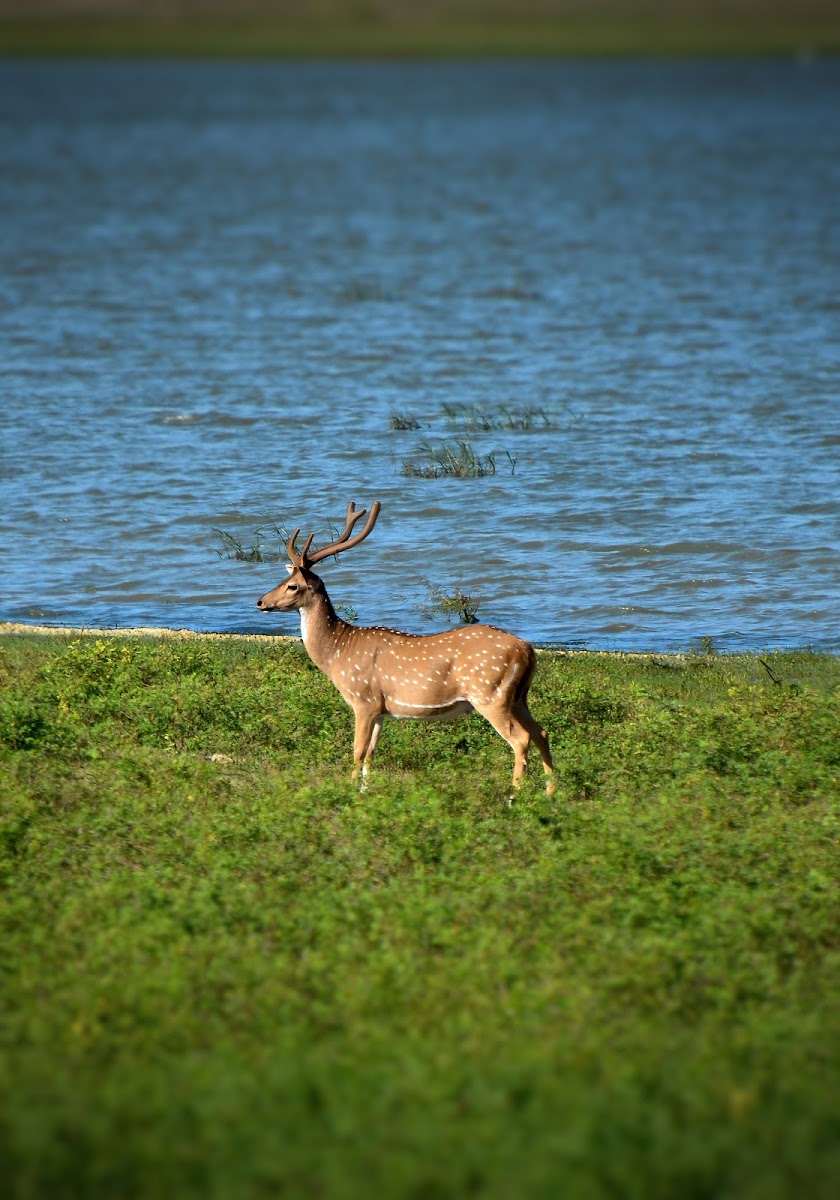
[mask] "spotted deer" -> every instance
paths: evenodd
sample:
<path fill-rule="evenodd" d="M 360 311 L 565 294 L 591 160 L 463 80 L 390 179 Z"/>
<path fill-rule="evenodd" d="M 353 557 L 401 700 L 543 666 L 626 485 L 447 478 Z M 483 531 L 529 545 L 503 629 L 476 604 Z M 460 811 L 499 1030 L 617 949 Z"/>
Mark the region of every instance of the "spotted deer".
<path fill-rule="evenodd" d="M 287 543 L 289 577 L 256 601 L 263 613 L 299 611 L 304 645 L 313 663 L 329 678 L 355 713 L 354 780 L 367 775 L 385 716 L 401 719 L 452 719 L 477 710 L 510 745 L 515 756 L 513 787 L 520 785 L 530 744 L 535 741 L 542 759 L 549 795 L 554 791 L 552 757 L 546 733 L 529 711 L 527 696 L 536 664 L 535 652 L 528 642 L 488 625 L 476 624 L 436 634 L 416 635 L 379 627 L 354 627 L 337 616 L 321 578 L 312 572 L 312 567 L 357 545 L 371 534 L 381 509 L 380 501 L 374 501 L 362 530 L 352 533 L 366 511 L 349 502 L 344 530 L 336 541 L 312 551 L 313 534 L 309 535 L 301 551 L 296 550 L 297 528 Z"/>

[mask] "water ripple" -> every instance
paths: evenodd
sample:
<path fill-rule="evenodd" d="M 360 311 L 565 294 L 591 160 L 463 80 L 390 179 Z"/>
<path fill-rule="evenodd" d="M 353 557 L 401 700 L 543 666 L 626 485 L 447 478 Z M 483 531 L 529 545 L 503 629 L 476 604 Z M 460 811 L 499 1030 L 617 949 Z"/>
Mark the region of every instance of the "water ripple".
<path fill-rule="evenodd" d="M 723 648 L 810 644 L 840 650 L 840 487 L 837 305 L 840 65 L 769 63 L 226 64 L 18 62 L 0 73 L 0 422 L 0 523 L 5 551 L 2 617 L 70 624 L 294 631 L 293 621 L 262 619 L 252 604 L 281 568 L 220 558 L 219 528 L 250 539 L 259 528 L 303 526 L 328 539 L 349 498 L 384 502 L 378 528 L 364 549 L 323 569 L 332 593 L 370 621 L 431 630 L 428 581 L 482 596 L 480 615 L 544 643 L 669 650 L 711 637 Z M 401 472 L 421 447 L 463 436 L 499 470 L 485 479 L 414 479 Z M 550 420 L 539 430 L 458 431 L 446 407 L 482 412 L 540 407 Z M 391 414 L 412 413 L 420 429 L 392 431 Z"/>

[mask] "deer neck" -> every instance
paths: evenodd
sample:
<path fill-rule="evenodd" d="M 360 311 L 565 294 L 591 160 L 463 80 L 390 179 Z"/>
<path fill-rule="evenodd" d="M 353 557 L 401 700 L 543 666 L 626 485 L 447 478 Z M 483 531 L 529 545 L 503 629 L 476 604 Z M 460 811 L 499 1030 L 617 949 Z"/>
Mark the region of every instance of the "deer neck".
<path fill-rule="evenodd" d="M 323 592 L 314 594 L 310 602 L 299 610 L 301 622 L 301 634 L 304 645 L 310 658 L 322 671 L 329 674 L 329 668 L 351 627 L 338 617 L 327 594 Z"/>

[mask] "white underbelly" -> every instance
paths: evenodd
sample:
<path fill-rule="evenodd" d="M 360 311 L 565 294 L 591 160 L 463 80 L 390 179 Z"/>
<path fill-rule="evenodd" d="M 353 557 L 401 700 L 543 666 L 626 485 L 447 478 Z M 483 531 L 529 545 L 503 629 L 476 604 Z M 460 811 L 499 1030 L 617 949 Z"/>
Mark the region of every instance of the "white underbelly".
<path fill-rule="evenodd" d="M 468 700 L 456 700 L 449 703 L 436 705 L 404 704 L 393 700 L 388 707 L 388 715 L 398 719 L 443 720 L 453 720 L 467 715 L 473 711 L 473 706 Z"/>

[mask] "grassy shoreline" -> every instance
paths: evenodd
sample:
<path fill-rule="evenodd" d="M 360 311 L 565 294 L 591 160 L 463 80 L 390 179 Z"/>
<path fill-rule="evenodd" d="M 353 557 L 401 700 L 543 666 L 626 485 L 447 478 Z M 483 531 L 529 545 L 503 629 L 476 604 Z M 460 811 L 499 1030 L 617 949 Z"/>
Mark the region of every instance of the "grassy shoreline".
<path fill-rule="evenodd" d="M 5 638 L 18 636 L 68 640 L 102 638 L 201 640 L 262 643 L 266 645 L 286 643 L 303 644 L 300 635 L 275 632 L 259 633 L 243 633 L 208 631 L 156 626 L 112 627 L 43 625 L 25 622 L 0 621 L 0 645 Z M 536 652 L 541 655 L 577 656 L 672 661 L 678 663 L 714 655 L 723 660 L 745 660 L 758 662 L 769 653 L 813 655 L 816 660 L 840 661 L 840 657 L 830 651 L 813 650 L 809 647 L 745 651 L 717 651 L 711 639 L 708 650 L 702 647 L 681 651 L 629 650 L 617 650 L 534 643 Z"/>
<path fill-rule="evenodd" d="M 395 721 L 384 731 L 368 792 L 350 785 L 352 715 L 294 640 L 234 638 L 0 634 L 0 1159 L 10 1200 L 61 1196 L 384 1196 L 674 1196 L 783 1200 L 796 1193 L 827 1200 L 836 1189 L 840 954 L 840 657 L 805 653 L 641 658 L 543 653 L 531 696 L 556 751 L 558 794 L 547 799 L 537 770 L 508 808 L 509 751 L 478 718 L 452 726 Z"/>
<path fill-rule="evenodd" d="M 70 639 L 111 638 L 127 638 L 193 640 L 261 642 L 268 645 L 289 642 L 301 645 L 302 638 L 298 635 L 273 632 L 263 633 L 231 633 L 207 631 L 197 631 L 185 628 L 150 627 L 103 628 L 75 626 L 52 626 L 0 621 L 0 639 L 10 636 L 25 636 Z M 616 657 L 678 659 L 683 659 L 687 656 L 682 652 L 664 653 L 649 651 L 622 651 L 552 647 L 536 645 L 537 653 L 572 655 L 607 655 Z"/>
<path fill-rule="evenodd" d="M 320 24 L 283 21 L 144 19 L 0 19 L 0 56 L 68 57 L 345 58 L 409 59 L 414 58 L 575 57 L 789 57 L 840 54 L 840 19 L 834 14 L 779 14 L 760 19 L 742 15 L 701 17 L 693 15 L 658 18 L 631 15 L 565 16 L 549 20 L 505 18 L 473 22 L 407 20 L 372 22 L 348 20 Z"/>

